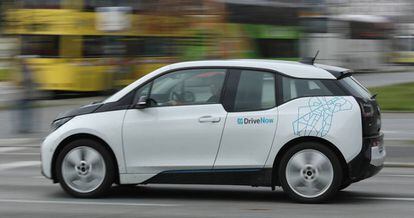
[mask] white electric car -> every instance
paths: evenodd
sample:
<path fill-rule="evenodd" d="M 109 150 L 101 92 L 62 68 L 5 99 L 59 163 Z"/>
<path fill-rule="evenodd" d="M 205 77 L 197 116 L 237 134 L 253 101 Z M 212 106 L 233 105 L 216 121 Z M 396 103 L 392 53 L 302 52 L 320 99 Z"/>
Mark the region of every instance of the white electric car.
<path fill-rule="evenodd" d="M 206 184 L 264 186 L 271 187 L 280 186 L 294 199 L 301 202 L 319 202 L 327 199 L 350 184 L 374 175 L 382 168 L 386 154 L 383 145 L 383 135 L 381 131 L 380 111 L 375 99 L 366 89 L 353 78 L 347 69 L 323 65 L 296 62 L 261 60 L 222 60 L 216 61 L 201 61 L 177 63 L 163 67 L 143 77 L 101 102 L 88 105 L 61 115 L 52 122 L 53 130 L 43 143 L 41 153 L 43 175 L 59 183 L 65 191 L 76 197 L 93 197 L 103 194 L 113 185 L 164 183 L 177 184 Z"/>

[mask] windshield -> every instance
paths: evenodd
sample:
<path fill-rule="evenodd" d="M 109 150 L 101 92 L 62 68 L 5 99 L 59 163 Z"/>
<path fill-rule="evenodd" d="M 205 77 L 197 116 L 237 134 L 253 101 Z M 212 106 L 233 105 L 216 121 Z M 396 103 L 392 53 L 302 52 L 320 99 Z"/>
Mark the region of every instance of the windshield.
<path fill-rule="evenodd" d="M 354 96 L 366 99 L 368 99 L 372 97 L 372 95 L 369 91 L 368 89 L 367 89 L 361 84 L 353 77 L 351 76 L 349 76 L 339 80 L 340 83 Z"/>

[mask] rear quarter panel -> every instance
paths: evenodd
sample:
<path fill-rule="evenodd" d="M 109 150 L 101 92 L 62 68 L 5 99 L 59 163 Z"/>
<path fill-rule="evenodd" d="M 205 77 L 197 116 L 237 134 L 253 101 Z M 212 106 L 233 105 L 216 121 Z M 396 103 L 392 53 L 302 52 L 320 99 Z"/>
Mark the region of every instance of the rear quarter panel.
<path fill-rule="evenodd" d="M 347 163 L 352 159 L 362 150 L 362 124 L 360 108 L 354 97 L 348 96 L 338 96 L 334 97 L 307 97 L 294 99 L 279 106 L 279 120 L 275 140 L 265 167 L 272 167 L 276 156 L 283 146 L 292 140 L 301 137 L 312 136 L 322 138 L 330 142 L 339 149 Z"/>

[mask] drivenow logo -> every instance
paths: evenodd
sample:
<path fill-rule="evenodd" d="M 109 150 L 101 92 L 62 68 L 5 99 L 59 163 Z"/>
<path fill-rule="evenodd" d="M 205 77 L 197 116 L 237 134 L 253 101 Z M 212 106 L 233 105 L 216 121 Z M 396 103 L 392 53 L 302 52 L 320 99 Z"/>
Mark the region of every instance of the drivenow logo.
<path fill-rule="evenodd" d="M 273 119 L 264 117 L 260 117 L 262 118 L 237 118 L 237 124 L 241 125 L 246 124 L 270 124 L 274 122 Z"/>

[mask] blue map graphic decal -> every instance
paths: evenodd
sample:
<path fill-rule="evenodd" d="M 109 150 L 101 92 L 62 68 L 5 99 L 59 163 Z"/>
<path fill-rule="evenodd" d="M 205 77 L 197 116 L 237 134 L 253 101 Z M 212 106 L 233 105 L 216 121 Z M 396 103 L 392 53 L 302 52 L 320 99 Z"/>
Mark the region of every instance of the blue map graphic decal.
<path fill-rule="evenodd" d="M 343 111 L 352 110 L 352 103 L 344 97 L 313 97 L 309 99 L 307 106 L 302 106 L 298 108 L 298 115 L 297 119 L 293 121 L 293 130 L 295 135 L 302 136 L 318 136 L 322 137 L 327 135 L 332 125 L 333 116 L 337 113 Z"/>

